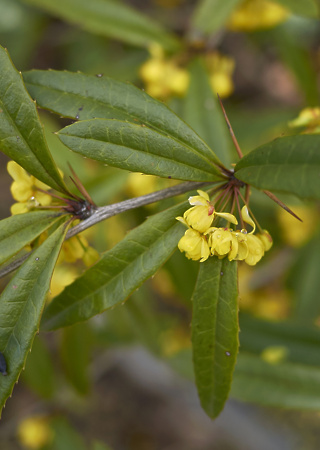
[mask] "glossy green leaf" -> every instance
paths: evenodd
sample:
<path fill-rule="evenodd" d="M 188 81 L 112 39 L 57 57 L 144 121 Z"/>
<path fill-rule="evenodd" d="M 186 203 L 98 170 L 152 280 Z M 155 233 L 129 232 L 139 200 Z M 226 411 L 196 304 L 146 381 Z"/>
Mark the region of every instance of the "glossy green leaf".
<path fill-rule="evenodd" d="M 229 145 L 232 141 L 216 94 L 214 94 L 210 85 L 208 76 L 202 63 L 198 60 L 193 63 L 190 68 L 191 79 L 187 95 L 184 101 L 183 110 L 183 117 L 214 151 L 221 161 L 228 167 L 230 163 Z"/>
<path fill-rule="evenodd" d="M 235 174 L 236 178 L 257 188 L 267 190 L 294 194 L 302 198 L 307 198 L 320 199 L 320 135 L 298 135 L 279 138 L 256 149 L 244 156 L 238 163 L 235 168 Z"/>
<path fill-rule="evenodd" d="M 148 278 L 153 275 L 162 264 L 166 261 L 176 248 L 178 241 L 183 235 L 185 228 L 175 220 L 176 216 L 181 215 L 187 207 L 187 202 L 164 211 L 149 218 L 141 225 L 133 230 L 119 243 L 112 249 L 102 255 L 101 259 L 94 266 L 89 269 L 73 283 L 65 288 L 63 292 L 53 299 L 44 313 L 42 325 L 44 330 L 52 330 L 86 320 L 118 304 L 122 303 Z"/>
<path fill-rule="evenodd" d="M 305 16 L 314 18 L 319 17 L 319 10 L 318 6 L 314 0 L 274 0 L 277 3 L 287 8 L 293 13 L 297 15 Z"/>
<path fill-rule="evenodd" d="M 0 150 L 20 165 L 31 174 L 51 187 L 62 192 L 68 192 L 49 151 L 43 132 L 35 105 L 25 89 L 21 74 L 17 72 L 6 50 L 0 47 Z"/>
<path fill-rule="evenodd" d="M 24 0 L 26 3 L 37 6 L 62 19 L 72 23 L 90 32 L 100 35 L 117 39 L 132 45 L 147 47 L 154 42 L 158 43 L 167 50 L 176 50 L 179 46 L 179 42 L 174 36 L 167 32 L 155 21 L 130 7 L 119 0 L 55 0 L 54 2 L 50 0 Z"/>
<path fill-rule="evenodd" d="M 251 402 L 267 406 L 275 406 L 287 408 L 320 410 L 320 368 L 301 365 L 287 362 L 283 362 L 276 364 L 270 364 L 257 356 L 240 353 L 238 359 L 231 391 L 230 395 L 239 400 Z"/>
<path fill-rule="evenodd" d="M 1 264 L 17 253 L 28 244 L 38 237 L 43 232 L 51 226 L 62 215 L 56 212 L 44 211 L 36 211 L 23 214 L 15 215 L 1 221 L 0 222 L 0 264 Z"/>
<path fill-rule="evenodd" d="M 63 116 L 82 120 L 99 118 L 125 120 L 136 124 L 145 125 L 176 140 L 179 144 L 188 146 L 217 164 L 221 164 L 218 158 L 203 140 L 182 120 L 178 117 L 163 103 L 157 100 L 130 84 L 117 81 L 107 77 L 90 76 L 78 73 L 51 71 L 30 71 L 23 75 L 29 91 L 40 106 Z"/>
<path fill-rule="evenodd" d="M 27 355 L 31 348 L 34 337 L 39 328 L 40 319 L 49 289 L 51 276 L 66 232 L 65 218 L 61 218 L 61 224 L 48 238 L 42 245 L 38 247 L 21 267 L 6 287 L 1 296 L 0 305 L 0 350 L 3 354 L 7 363 L 7 376 L 2 376 L 0 386 L 0 409 L 2 409 L 14 386 L 25 364 Z"/>
<path fill-rule="evenodd" d="M 52 398 L 55 391 L 55 372 L 53 363 L 46 345 L 42 339 L 37 336 L 34 341 L 32 346 L 32 350 L 28 357 L 25 370 L 22 374 L 21 380 L 27 384 L 29 388 L 33 390 L 37 394 L 44 399 L 48 399 Z"/>
<path fill-rule="evenodd" d="M 79 394 L 84 395 L 89 392 L 90 384 L 88 373 L 88 369 L 90 353 L 90 328 L 85 324 L 84 324 L 67 327 L 63 330 L 60 348 L 60 353 L 64 370 L 69 381 Z"/>
<path fill-rule="evenodd" d="M 212 257 L 200 265 L 199 273 L 193 297 L 192 335 L 193 359 L 196 383 L 202 407 L 210 417 L 214 418 L 221 412 L 228 397 L 231 385 L 233 373 L 238 351 L 238 312 L 237 265 L 235 261 L 230 262 L 225 258 L 220 260 L 216 257 Z"/>
<path fill-rule="evenodd" d="M 172 137 L 167 135 L 165 130 L 159 131 L 149 127 L 123 121 L 103 119 L 94 119 L 75 123 L 59 131 L 58 136 L 65 145 L 75 152 L 87 157 L 122 169 L 176 179 L 195 181 L 211 181 L 222 180 L 222 176 L 217 167 L 209 157 L 200 153 L 190 145 L 183 143 Z"/>
<path fill-rule="evenodd" d="M 193 21 L 193 27 L 205 33 L 213 33 L 219 30 L 224 27 L 229 17 L 233 10 L 238 4 L 242 0 L 230 0 L 226 1 L 216 0 L 203 0 L 199 2 L 194 14 Z"/>

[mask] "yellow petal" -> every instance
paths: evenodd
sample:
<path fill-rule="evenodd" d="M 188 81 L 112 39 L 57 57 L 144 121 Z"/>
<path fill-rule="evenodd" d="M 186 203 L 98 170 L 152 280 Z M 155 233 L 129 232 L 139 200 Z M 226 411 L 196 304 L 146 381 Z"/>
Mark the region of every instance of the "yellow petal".
<path fill-rule="evenodd" d="M 214 214 L 227 220 L 227 221 L 236 225 L 238 224 L 238 222 L 235 216 L 229 213 L 219 213 L 215 212 Z"/>
<path fill-rule="evenodd" d="M 33 197 L 33 194 L 32 185 L 27 182 L 23 181 L 22 182 L 18 181 L 14 181 L 11 185 L 10 190 L 13 198 L 18 201 L 21 202 L 25 202 L 29 200 Z"/>
<path fill-rule="evenodd" d="M 9 161 L 7 165 L 7 170 L 10 175 L 15 181 L 20 182 L 24 182 L 29 183 L 30 181 L 30 177 L 24 169 L 18 164 L 14 161 Z"/>
<path fill-rule="evenodd" d="M 28 202 L 23 202 L 25 203 L 13 203 L 15 204 L 11 205 L 10 210 L 12 215 L 20 214 L 25 213 L 29 211 Z"/>
<path fill-rule="evenodd" d="M 246 205 L 245 204 L 241 210 L 241 214 L 244 221 L 245 222 L 250 225 L 253 229 L 250 233 L 251 234 L 253 234 L 255 230 L 256 227 L 254 222 L 249 215 L 249 213 L 248 209 Z"/>

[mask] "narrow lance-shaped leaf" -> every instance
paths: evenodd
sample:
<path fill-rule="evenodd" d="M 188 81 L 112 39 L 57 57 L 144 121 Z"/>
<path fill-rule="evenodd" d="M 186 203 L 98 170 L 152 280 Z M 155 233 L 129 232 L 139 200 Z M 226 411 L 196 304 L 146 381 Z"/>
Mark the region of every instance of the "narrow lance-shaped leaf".
<path fill-rule="evenodd" d="M 15 215 L 1 221 L 0 222 L 0 265 L 18 252 L 28 244 L 38 237 L 41 233 L 47 229 L 56 221 L 61 217 L 61 213 L 46 211 L 37 211 L 23 214 Z"/>
<path fill-rule="evenodd" d="M 61 218 L 61 224 L 48 238 L 42 245 L 38 247 L 21 267 L 2 293 L 0 303 L 0 350 L 6 359 L 7 367 L 7 376 L 1 377 L 0 390 L 0 408 L 1 410 L 15 385 L 24 366 L 27 355 L 31 348 L 35 334 L 38 330 L 41 315 L 49 289 L 51 276 L 66 232 L 65 218 Z"/>
<path fill-rule="evenodd" d="M 221 163 L 213 151 L 185 122 L 178 117 L 163 103 L 155 99 L 132 85 L 104 77 L 89 76 L 79 73 L 52 71 L 31 71 L 24 74 L 24 79 L 30 93 L 40 106 L 66 117 L 83 120 L 99 118 L 123 120 L 148 126 L 163 133 L 172 138 L 182 145 L 186 145 L 221 166 Z"/>
<path fill-rule="evenodd" d="M 238 351 L 238 308 L 237 299 L 238 295 L 237 284 L 237 265 L 235 261 L 230 262 L 225 258 L 220 260 L 216 257 L 211 257 L 205 262 L 200 264 L 199 274 L 193 296 L 192 338 L 194 370 L 198 392 L 202 407 L 210 417 L 214 418 L 221 412 L 228 397 L 230 389 Z"/>
<path fill-rule="evenodd" d="M 61 192 L 68 192 L 49 151 L 39 119 L 35 105 L 26 90 L 23 82 L 21 74 L 17 72 L 6 50 L 0 47 L 0 150 L 14 160 L 26 170 L 37 178 L 53 188 Z"/>
<path fill-rule="evenodd" d="M 217 31 L 224 27 L 229 17 L 233 10 L 241 0 L 230 0 L 226 1 L 216 0 L 201 0 L 198 4 L 193 17 L 193 27 L 205 33 L 212 33 Z"/>
<path fill-rule="evenodd" d="M 75 24 L 90 32 L 100 35 L 114 38 L 133 45 L 148 47 L 152 42 L 157 42 L 165 49 L 171 51 L 177 50 L 180 45 L 178 39 L 170 33 L 163 29 L 161 25 L 149 17 L 145 16 L 141 11 L 137 11 L 122 2 L 118 0 L 54 0 L 24 0 L 25 2 L 39 7 L 67 21 Z"/>
<path fill-rule="evenodd" d="M 238 163 L 235 168 L 235 177 L 242 181 L 260 189 L 294 194 L 302 198 L 307 198 L 320 199 L 320 135 L 298 135 L 280 138 L 261 146 L 243 157 Z"/>
<path fill-rule="evenodd" d="M 238 359 L 231 391 L 231 396 L 242 401 L 246 401 L 268 406 L 274 406 L 288 408 L 318 410 L 320 409 L 320 371 L 319 366 L 315 367 L 306 366 L 287 362 L 269 363 L 258 356 L 254 355 L 240 353 Z"/>
<path fill-rule="evenodd" d="M 89 158 L 100 161 L 106 164 L 127 170 L 176 179 L 195 181 L 211 181 L 222 180 L 223 176 L 217 169 L 216 165 L 206 157 L 200 154 L 187 144 L 181 143 L 161 132 L 148 127 L 122 121 L 101 119 L 95 119 L 76 123 L 61 130 L 58 134 L 61 141 L 73 151 Z"/>
<path fill-rule="evenodd" d="M 123 303 L 144 281 L 155 273 L 162 264 L 166 261 L 176 248 L 178 242 L 185 230 L 182 224 L 176 222 L 175 217 L 182 214 L 189 204 L 183 203 L 151 217 L 138 227 L 133 230 L 119 243 L 111 250 L 103 254 L 100 260 L 69 286 L 50 303 L 44 313 L 42 325 L 44 330 L 52 330 L 86 320 L 116 305 Z"/>
<path fill-rule="evenodd" d="M 203 64 L 200 60 L 196 60 L 190 67 L 190 72 L 191 78 L 188 91 L 183 103 L 183 117 L 204 140 L 210 147 L 214 149 L 217 155 L 227 167 L 230 163 L 230 158 L 229 149 L 230 137 L 217 96 L 218 92 L 214 94 L 210 85 L 208 75 Z"/>

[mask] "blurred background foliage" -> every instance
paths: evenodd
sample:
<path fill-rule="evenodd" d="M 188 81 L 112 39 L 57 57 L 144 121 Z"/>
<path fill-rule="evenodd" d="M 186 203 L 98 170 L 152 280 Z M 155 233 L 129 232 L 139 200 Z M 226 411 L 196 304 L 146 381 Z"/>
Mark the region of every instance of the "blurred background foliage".
<path fill-rule="evenodd" d="M 254 192 L 251 199 L 257 218 L 274 237 L 274 247 L 256 268 L 239 264 L 241 352 L 244 356 L 239 362 L 239 370 L 248 384 L 252 374 L 244 369 L 253 357 L 258 371 L 251 379 L 254 386 L 261 371 L 268 374 L 257 385 L 257 392 L 244 394 L 240 376 L 235 380 L 232 397 L 265 404 L 264 408 L 230 400 L 220 418 L 213 424 L 201 411 L 192 385 L 187 380 L 193 378 L 190 353 L 191 296 L 199 265 L 176 252 L 160 271 L 134 294 L 125 305 L 93 318 L 89 322 L 37 337 L 21 381 L 5 410 L 0 428 L 0 447 L 4 449 L 131 449 L 135 450 L 250 449 L 317 449 L 319 442 L 319 401 L 312 407 L 311 396 L 320 397 L 320 302 L 320 252 L 319 205 L 286 196 L 280 196 L 303 219 L 303 223 L 294 220 L 259 192 Z M 273 3 L 260 0 L 227 2 L 182 0 L 128 0 L 124 2 L 69 0 L 52 2 L 48 0 L 0 0 L 0 44 L 8 49 L 18 70 L 49 69 L 80 71 L 130 82 L 167 103 L 211 145 L 219 157 L 228 165 L 238 160 L 216 101 L 216 92 L 220 93 L 237 138 L 244 153 L 278 136 L 303 132 L 320 132 L 319 91 L 320 55 L 320 30 L 316 2 L 284 0 Z M 44 111 L 40 111 L 50 149 L 59 167 L 68 175 L 70 163 L 97 204 L 103 205 L 164 188 L 175 183 L 147 175 L 128 173 L 83 158 L 66 150 L 53 133 L 69 122 Z M 85 239 L 98 251 L 109 249 L 148 216 L 173 204 L 175 200 L 171 199 L 109 219 L 85 232 Z M 53 278 L 51 289 L 53 297 L 85 269 L 82 259 L 69 257 L 59 264 Z M 316 412 L 284 412 L 271 406 L 298 406 L 290 401 L 290 381 L 293 391 L 302 383 L 302 370 L 310 371 L 317 381 L 301 390 L 300 406 Z M 6 171 L 6 158 L 1 154 L 0 218 L 10 215 L 10 178 Z M 264 381 L 275 387 L 279 400 L 269 400 L 263 392 Z M 290 373 L 293 380 L 279 380 L 280 373 Z"/>

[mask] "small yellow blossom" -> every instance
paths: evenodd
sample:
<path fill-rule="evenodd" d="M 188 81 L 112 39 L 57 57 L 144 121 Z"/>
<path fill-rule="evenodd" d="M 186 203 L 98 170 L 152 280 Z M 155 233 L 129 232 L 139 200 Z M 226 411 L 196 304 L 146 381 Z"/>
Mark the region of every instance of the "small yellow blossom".
<path fill-rule="evenodd" d="M 152 57 L 142 65 L 140 69 L 140 75 L 146 86 L 146 91 L 153 97 L 164 99 L 172 95 L 181 96 L 185 94 L 189 84 L 189 73 L 183 68 L 179 67 L 174 58 L 169 59 L 165 57 L 162 47 L 157 44 L 153 44 L 149 50 Z"/>
<path fill-rule="evenodd" d="M 9 161 L 7 165 L 7 171 L 14 180 L 11 186 L 11 193 L 13 197 L 18 202 L 11 206 L 11 210 L 12 214 L 18 214 L 26 212 L 31 208 L 38 205 L 47 206 L 51 204 L 52 198 L 49 194 L 39 191 L 38 188 L 44 190 L 50 189 L 51 188 L 40 181 L 33 176 L 28 174 L 25 170 L 14 161 Z"/>
<path fill-rule="evenodd" d="M 279 226 L 280 224 L 282 238 L 285 243 L 293 247 L 299 247 L 306 243 L 312 236 L 316 230 L 319 222 L 319 215 L 315 208 L 303 205 L 300 206 L 296 205 L 290 206 L 303 221 L 302 223 L 290 215 L 282 209 L 279 209 L 277 215 Z"/>
<path fill-rule="evenodd" d="M 228 28 L 233 31 L 251 31 L 270 28 L 275 26 L 285 21 L 290 14 L 290 11 L 282 6 L 274 2 L 266 0 L 246 0 L 241 3 L 239 7 L 234 10 L 227 25 Z"/>
<path fill-rule="evenodd" d="M 68 266 L 63 264 L 58 264 L 55 269 L 51 281 L 49 295 L 49 300 L 53 298 L 62 292 L 66 286 L 70 285 L 78 276 L 77 270 L 73 267 Z"/>
<path fill-rule="evenodd" d="M 210 201 L 210 199 L 207 193 L 201 190 L 198 190 L 198 196 L 193 196 L 189 197 L 189 203 L 194 206 L 186 211 L 183 217 L 177 217 L 176 219 L 183 223 L 187 226 L 202 233 L 206 232 L 211 225 L 216 215 L 217 216 L 223 218 L 232 223 L 237 224 L 236 218 L 232 215 L 228 213 L 220 213 L 216 212 L 214 207 Z"/>
<path fill-rule="evenodd" d="M 210 250 L 206 238 L 201 234 L 197 231 L 192 229 L 188 229 L 185 234 L 180 240 L 178 244 L 178 247 L 181 252 L 185 252 L 187 258 L 194 260 L 200 260 L 200 262 L 207 260 L 210 255 Z"/>
<path fill-rule="evenodd" d="M 214 52 L 207 55 L 205 59 L 205 62 L 208 69 L 210 82 L 213 92 L 219 94 L 220 98 L 225 98 L 231 95 L 234 90 L 234 86 L 232 78 L 235 66 L 235 62 L 233 58 L 221 54 L 217 52 Z"/>
<path fill-rule="evenodd" d="M 96 263 L 99 260 L 100 256 L 98 251 L 92 247 L 90 246 L 88 246 L 85 250 L 84 254 L 82 258 L 83 261 L 86 266 L 89 267 Z"/>
<path fill-rule="evenodd" d="M 287 358 L 288 354 L 288 348 L 284 346 L 271 346 L 267 347 L 262 351 L 261 356 L 262 359 L 270 364 L 277 364 L 284 361 Z"/>
<path fill-rule="evenodd" d="M 26 448 L 31 449 L 39 449 L 50 442 L 53 436 L 53 433 L 49 425 L 48 420 L 44 417 L 38 416 L 34 416 L 26 419 L 21 422 L 18 427 L 17 431 L 19 440 Z"/>
<path fill-rule="evenodd" d="M 317 108 L 306 108 L 301 111 L 298 117 L 290 122 L 289 121 L 289 126 L 293 128 L 298 127 L 307 127 L 306 132 L 311 133 L 320 133 L 320 107 L 315 107 Z"/>
<path fill-rule="evenodd" d="M 189 197 L 189 203 L 197 205 L 185 212 L 183 217 L 175 218 L 189 227 L 185 234 L 178 244 L 180 251 L 184 251 L 189 259 L 204 261 L 211 255 L 220 258 L 228 257 L 229 261 L 236 260 L 243 260 L 249 265 L 255 265 L 272 246 L 272 239 L 269 233 L 265 229 L 261 234 L 253 235 L 256 226 L 249 214 L 247 206 L 244 206 L 241 211 L 242 220 L 253 228 L 249 234 L 245 229 L 235 231 L 231 228 L 211 227 L 214 216 L 222 217 L 230 223 L 237 224 L 236 218 L 231 213 L 217 213 L 210 201 L 207 193 L 198 190 L 199 196 Z"/>

